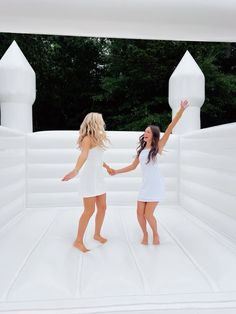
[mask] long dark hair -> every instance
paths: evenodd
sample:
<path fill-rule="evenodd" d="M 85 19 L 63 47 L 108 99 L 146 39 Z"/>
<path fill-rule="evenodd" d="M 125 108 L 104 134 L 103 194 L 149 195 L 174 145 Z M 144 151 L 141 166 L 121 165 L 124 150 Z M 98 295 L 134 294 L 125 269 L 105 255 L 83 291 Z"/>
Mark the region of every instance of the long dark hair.
<path fill-rule="evenodd" d="M 147 160 L 147 163 L 149 163 L 151 159 L 155 162 L 156 156 L 159 150 L 158 148 L 158 144 L 160 137 L 160 130 L 158 126 L 152 125 L 147 126 L 151 129 L 152 135 L 151 149 L 150 149 Z M 139 137 L 139 144 L 137 148 L 137 156 L 138 158 L 140 154 L 143 149 L 145 149 L 146 145 L 146 143 L 144 140 L 144 134 Z"/>

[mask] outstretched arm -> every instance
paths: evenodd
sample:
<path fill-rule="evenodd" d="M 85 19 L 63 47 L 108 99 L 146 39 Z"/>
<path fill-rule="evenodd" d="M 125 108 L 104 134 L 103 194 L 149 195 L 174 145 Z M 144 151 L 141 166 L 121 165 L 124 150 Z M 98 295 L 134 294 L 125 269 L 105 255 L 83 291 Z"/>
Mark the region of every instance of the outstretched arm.
<path fill-rule="evenodd" d="M 133 162 L 129 165 L 123 168 L 117 169 L 118 170 L 112 169 L 112 173 L 110 174 L 114 175 L 116 174 L 128 172 L 133 170 L 136 169 L 137 165 L 138 167 L 139 161 L 138 157 L 136 157 Z"/>
<path fill-rule="evenodd" d="M 62 181 L 67 181 L 71 179 L 77 175 L 79 171 L 82 167 L 87 159 L 90 147 L 90 139 L 87 137 L 85 137 L 82 142 L 81 147 L 81 152 L 78 158 L 75 166 L 73 170 L 68 173 L 68 174 L 63 177 Z"/>
<path fill-rule="evenodd" d="M 176 114 L 172 121 L 167 128 L 164 134 L 160 140 L 158 146 L 160 153 L 168 140 L 171 133 L 173 129 L 180 119 L 183 113 L 188 106 L 188 101 L 186 100 L 182 101 L 181 100 L 180 107 L 179 111 Z"/>

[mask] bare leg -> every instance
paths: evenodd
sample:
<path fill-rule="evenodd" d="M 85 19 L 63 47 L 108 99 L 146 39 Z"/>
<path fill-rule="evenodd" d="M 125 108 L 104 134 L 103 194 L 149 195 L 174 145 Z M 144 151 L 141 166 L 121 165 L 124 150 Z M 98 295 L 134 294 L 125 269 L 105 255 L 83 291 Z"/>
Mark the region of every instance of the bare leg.
<path fill-rule="evenodd" d="M 85 252 L 89 251 L 85 246 L 83 240 L 85 231 L 87 227 L 89 221 L 95 210 L 95 197 L 89 197 L 83 199 L 84 205 L 84 211 L 81 216 L 79 222 L 77 237 L 73 244 L 74 246 L 80 250 L 80 251 Z"/>
<path fill-rule="evenodd" d="M 147 202 L 145 208 L 145 217 L 147 220 L 153 232 L 153 244 L 156 245 L 160 244 L 159 237 L 157 230 L 157 224 L 156 220 L 154 216 L 154 211 L 158 203 L 159 202 Z"/>
<path fill-rule="evenodd" d="M 145 209 L 145 202 L 138 201 L 137 204 L 137 215 L 138 221 L 143 233 L 143 239 L 141 243 L 145 245 L 149 244 L 148 243 L 148 233 L 146 227 L 146 219 L 144 215 Z"/>
<path fill-rule="evenodd" d="M 95 230 L 94 239 L 102 243 L 104 243 L 108 240 L 107 239 L 101 236 L 101 230 L 103 223 L 105 215 L 106 209 L 106 194 L 101 194 L 103 195 L 96 196 L 96 200 L 97 212 L 95 220 Z"/>

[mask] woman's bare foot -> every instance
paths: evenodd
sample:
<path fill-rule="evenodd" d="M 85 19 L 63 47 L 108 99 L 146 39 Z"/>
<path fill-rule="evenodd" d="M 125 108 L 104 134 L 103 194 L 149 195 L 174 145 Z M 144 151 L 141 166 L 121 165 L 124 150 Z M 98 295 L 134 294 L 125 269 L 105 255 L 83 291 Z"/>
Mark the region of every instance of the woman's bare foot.
<path fill-rule="evenodd" d="M 160 244 L 159 237 L 158 233 L 156 234 L 154 234 L 153 237 L 153 244 L 155 245 L 159 245 Z"/>
<path fill-rule="evenodd" d="M 108 241 L 107 240 L 107 239 L 102 237 L 101 235 L 94 235 L 94 239 L 98 241 L 103 244 Z"/>
<path fill-rule="evenodd" d="M 141 243 L 141 244 L 146 245 L 148 245 L 148 233 L 146 233 L 148 232 L 144 233 L 142 242 Z"/>
<path fill-rule="evenodd" d="M 87 249 L 83 243 L 84 242 L 80 242 L 75 240 L 73 243 L 73 246 L 78 249 L 82 252 L 85 253 L 91 250 Z"/>

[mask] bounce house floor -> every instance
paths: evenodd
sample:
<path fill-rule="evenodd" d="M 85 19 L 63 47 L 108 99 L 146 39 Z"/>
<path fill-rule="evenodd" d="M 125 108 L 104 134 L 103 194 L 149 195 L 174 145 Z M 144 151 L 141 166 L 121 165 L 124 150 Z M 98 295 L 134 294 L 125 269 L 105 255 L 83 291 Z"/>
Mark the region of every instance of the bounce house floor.
<path fill-rule="evenodd" d="M 37 208 L 25 210 L 8 223 L 1 231 L 0 244 L 1 257 L 0 262 L 0 293 L 1 297 L 0 312 L 29 313 L 152 313 L 217 313 L 235 313 L 236 287 L 236 244 L 223 235 L 215 231 L 208 225 L 179 206 L 166 206 L 162 205 L 156 211 L 161 244 L 157 246 L 152 245 L 151 232 L 148 246 L 140 245 L 141 234 L 137 221 L 135 207 L 113 206 L 108 208 L 103 230 L 103 234 L 109 241 L 103 245 L 93 240 L 94 220 L 88 226 L 85 243 L 92 250 L 84 255 L 72 246 L 76 234 L 81 208 Z"/>

